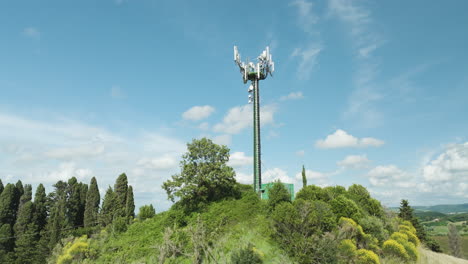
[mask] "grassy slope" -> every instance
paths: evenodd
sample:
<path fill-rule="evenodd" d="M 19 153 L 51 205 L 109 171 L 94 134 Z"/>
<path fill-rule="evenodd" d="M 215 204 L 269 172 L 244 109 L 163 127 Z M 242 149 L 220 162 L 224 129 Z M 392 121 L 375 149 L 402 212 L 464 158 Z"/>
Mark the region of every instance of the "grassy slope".
<path fill-rule="evenodd" d="M 218 229 L 221 234 L 214 243 L 214 253 L 224 259 L 230 259 L 231 252 L 252 243 L 258 252 L 263 255 L 266 263 L 292 263 L 286 255 L 269 237 L 270 230 L 265 215 L 264 206 L 254 197 L 246 196 L 239 200 L 230 200 L 214 203 L 198 215 L 193 215 L 185 219 L 189 224 L 195 222 L 198 216 L 209 229 Z M 166 226 L 172 226 L 176 217 L 170 212 L 165 212 L 156 215 L 154 218 L 132 224 L 126 232 L 115 236 L 102 236 L 93 240 L 94 247 L 99 249 L 98 258 L 92 263 L 157 263 L 157 257 L 158 253 L 156 247 L 162 240 L 162 235 Z M 176 263 L 191 263 L 190 259 L 178 258 Z"/>
<path fill-rule="evenodd" d="M 437 253 L 431 251 L 423 248 L 420 248 L 420 258 L 417 263 L 418 264 L 468 264 L 468 261 L 463 259 L 453 257 L 445 254 Z"/>

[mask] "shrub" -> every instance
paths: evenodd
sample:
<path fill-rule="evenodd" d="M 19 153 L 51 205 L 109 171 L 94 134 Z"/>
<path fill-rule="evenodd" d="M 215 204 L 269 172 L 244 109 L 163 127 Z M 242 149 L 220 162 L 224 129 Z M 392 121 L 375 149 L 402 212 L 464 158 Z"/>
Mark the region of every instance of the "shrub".
<path fill-rule="evenodd" d="M 419 255 L 417 249 L 413 243 L 412 242 L 404 241 L 400 244 L 402 244 L 408 254 L 410 259 L 414 261 L 417 261 L 419 257 Z"/>
<path fill-rule="evenodd" d="M 413 233 L 406 231 L 399 231 L 402 233 L 406 235 L 407 235 L 408 239 L 409 242 L 413 243 L 416 247 L 420 245 L 420 242 L 417 236 Z"/>
<path fill-rule="evenodd" d="M 404 261 L 406 261 L 410 259 L 409 255 L 408 254 L 405 249 L 405 247 L 395 240 L 391 239 L 385 241 L 382 248 L 383 252 L 385 256 L 391 256 L 399 258 Z"/>
<path fill-rule="evenodd" d="M 354 259 L 356 257 L 357 253 L 357 248 L 354 241 L 353 241 L 349 239 L 345 239 L 340 242 L 338 250 L 339 250 L 340 259 L 344 261 L 344 263 L 348 262 L 350 259 Z"/>
<path fill-rule="evenodd" d="M 126 217 L 119 217 L 115 219 L 112 224 L 113 232 L 117 234 L 125 232 L 127 229 L 127 225 L 128 221 Z"/>
<path fill-rule="evenodd" d="M 385 230 L 383 221 L 377 217 L 373 216 L 369 216 L 360 220 L 360 224 L 365 232 L 369 234 L 370 234 L 376 238 L 382 243 L 387 239 L 389 235 L 387 230 Z"/>
<path fill-rule="evenodd" d="M 364 249 L 361 249 L 357 250 L 357 255 L 356 264 L 380 264 L 379 257 L 373 251 Z"/>
<path fill-rule="evenodd" d="M 156 212 L 155 211 L 155 210 L 151 203 L 150 205 L 145 205 L 139 208 L 138 218 L 141 220 L 143 220 L 154 217 Z"/>
<path fill-rule="evenodd" d="M 399 232 L 394 232 L 390 237 L 390 238 L 399 242 L 400 243 L 405 242 L 403 241 L 408 241 L 408 236 L 406 234 Z"/>
<path fill-rule="evenodd" d="M 263 263 L 260 254 L 258 254 L 252 244 L 249 243 L 246 248 L 242 248 L 231 255 L 231 263 L 234 264 L 252 264 Z"/>
<path fill-rule="evenodd" d="M 362 214 L 361 213 L 359 208 L 353 200 L 347 198 L 343 195 L 339 195 L 337 198 L 333 199 L 330 203 L 331 206 L 333 211 L 338 218 L 341 217 L 346 217 L 351 218 L 356 220 L 360 219 Z"/>
<path fill-rule="evenodd" d="M 269 197 L 267 203 L 270 210 L 271 211 L 273 211 L 276 206 L 277 205 L 283 202 L 291 202 L 291 195 L 285 186 L 278 180 L 268 189 Z"/>

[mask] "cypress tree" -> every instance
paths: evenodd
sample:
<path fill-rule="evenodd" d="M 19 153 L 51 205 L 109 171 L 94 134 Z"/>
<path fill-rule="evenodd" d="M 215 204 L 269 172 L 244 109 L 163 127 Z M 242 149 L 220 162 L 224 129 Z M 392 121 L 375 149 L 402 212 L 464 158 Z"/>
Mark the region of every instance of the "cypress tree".
<path fill-rule="evenodd" d="M 48 246 L 51 250 L 62 237 L 62 231 L 67 225 L 67 217 L 65 213 L 66 212 L 67 192 L 68 184 L 62 181 L 60 181 L 53 185 L 55 189 L 50 195 L 50 202 L 52 206 L 50 214 L 46 228 L 48 239 Z"/>
<path fill-rule="evenodd" d="M 80 187 L 78 182 L 77 181 L 76 177 L 73 177 L 68 180 L 67 190 L 66 213 L 67 223 L 68 227 L 74 227 L 80 225 L 79 221 L 80 221 L 79 213 L 80 209 Z"/>
<path fill-rule="evenodd" d="M 91 180 L 89 188 L 86 196 L 86 200 L 84 216 L 84 226 L 87 227 L 95 226 L 97 221 L 98 221 L 98 216 L 100 200 L 100 196 L 97 181 L 95 177 L 94 176 Z"/>
<path fill-rule="evenodd" d="M 10 224 L 1 224 L 0 222 L 0 235 L 3 239 L 0 240 L 0 263 L 12 263 L 14 259 L 14 254 L 13 250 L 14 246 L 14 239 L 10 237 L 14 236 L 13 235 L 13 231 L 12 228 Z"/>
<path fill-rule="evenodd" d="M 15 185 L 11 184 L 7 184 L 4 189 L 0 196 L 0 237 L 5 238 L 0 240 L 0 258 L 0 263 L 10 263 L 7 261 L 11 261 L 14 247 L 13 226 L 15 222 L 16 216 L 16 210 L 17 206 L 15 198 L 16 200 L 17 191 Z"/>
<path fill-rule="evenodd" d="M 23 193 L 20 198 L 19 207 L 18 211 L 26 202 L 33 200 L 32 199 L 32 186 L 29 184 L 25 184 L 24 187 Z"/>
<path fill-rule="evenodd" d="M 126 215 L 129 219 L 131 221 L 135 216 L 135 209 L 134 198 L 133 189 L 131 185 L 128 188 L 126 206 Z"/>
<path fill-rule="evenodd" d="M 33 203 L 29 200 L 20 206 L 18 213 L 17 220 L 14 226 L 14 231 L 16 238 L 15 252 L 17 263 L 25 264 L 32 263 L 35 258 L 35 251 L 38 238 L 36 227 L 34 221 L 33 222 L 34 207 Z M 25 187 L 25 192 L 22 197 L 27 196 Z"/>
<path fill-rule="evenodd" d="M 48 205 L 47 204 L 48 202 L 45 189 L 43 185 L 40 183 L 36 189 L 34 200 L 34 211 L 33 220 L 35 224 L 36 231 L 37 237 L 37 243 L 35 251 L 35 263 L 45 263 L 46 258 L 49 252 L 48 247 L 48 242 L 50 238 L 45 230 L 47 222 Z"/>
<path fill-rule="evenodd" d="M 0 178 L 0 194 L 3 192 L 4 188 L 4 186 Z"/>
<path fill-rule="evenodd" d="M 302 170 L 302 174 L 303 188 L 307 186 L 307 182 L 306 173 L 304 165 L 303 164 Z"/>
<path fill-rule="evenodd" d="M 116 212 L 118 216 L 125 216 L 126 214 L 126 200 L 128 189 L 128 184 L 127 177 L 125 173 L 122 173 L 117 179 L 114 188 L 116 207 Z"/>
<path fill-rule="evenodd" d="M 107 190 L 103 201 L 102 208 L 100 216 L 100 221 L 102 226 L 106 226 L 112 223 L 113 219 L 114 219 L 115 205 L 115 196 L 114 192 L 110 186 Z"/>
<path fill-rule="evenodd" d="M 36 189 L 34 200 L 34 207 L 35 207 L 33 219 L 37 227 L 38 231 L 42 231 L 45 227 L 47 222 L 47 199 L 45 189 L 43 185 L 41 184 L 40 183 Z"/>
<path fill-rule="evenodd" d="M 20 202 L 20 199 L 24 192 L 24 190 L 22 182 L 19 179 L 15 185 L 14 205 L 15 211 L 15 218 L 16 220 L 16 215 L 18 211 Z"/>
<path fill-rule="evenodd" d="M 86 198 L 88 190 L 88 185 L 84 183 L 79 183 L 79 191 L 80 195 L 79 196 L 80 201 L 78 215 L 78 220 L 77 224 L 81 226 L 85 225 L 84 224 L 84 215 L 86 204 Z"/>

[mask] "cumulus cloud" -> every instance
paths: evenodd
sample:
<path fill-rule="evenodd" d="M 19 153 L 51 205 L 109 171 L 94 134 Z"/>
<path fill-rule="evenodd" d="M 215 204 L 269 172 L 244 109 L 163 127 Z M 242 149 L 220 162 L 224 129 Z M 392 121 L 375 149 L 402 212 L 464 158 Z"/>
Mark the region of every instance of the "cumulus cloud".
<path fill-rule="evenodd" d="M 251 165 L 253 162 L 253 157 L 249 156 L 246 156 L 244 152 L 235 152 L 230 155 L 230 159 L 229 160 L 228 165 L 235 168 L 242 167 L 247 165 Z"/>
<path fill-rule="evenodd" d="M 304 98 L 303 93 L 299 91 L 300 92 L 292 92 L 285 96 L 280 97 L 281 102 L 282 101 L 290 100 L 294 100 L 303 99 Z"/>
<path fill-rule="evenodd" d="M 319 186 L 324 187 L 329 185 L 329 177 L 334 173 L 324 173 L 310 170 L 306 170 L 305 172 L 308 183 L 310 185 L 314 184 Z M 302 182 L 302 171 L 297 173 L 296 172 L 295 179 L 298 181 Z"/>
<path fill-rule="evenodd" d="M 410 176 L 407 172 L 403 171 L 394 165 L 389 165 L 387 166 L 378 166 L 369 171 L 368 175 L 370 183 L 374 186 L 379 186 L 392 185 L 400 182 L 403 180 L 409 180 Z"/>
<path fill-rule="evenodd" d="M 333 148 L 359 147 L 378 147 L 384 144 L 384 141 L 377 139 L 369 137 L 362 138 L 360 139 L 353 136 L 349 134 L 345 131 L 338 128 L 333 134 L 327 136 L 325 139 L 316 141 L 315 147 L 326 149 Z"/>
<path fill-rule="evenodd" d="M 244 105 L 231 108 L 225 116 L 222 122 L 217 124 L 213 128 L 215 132 L 219 132 L 229 134 L 238 134 L 246 128 L 252 126 L 253 110 L 251 105 Z M 276 106 L 272 105 L 266 105 L 261 108 L 260 112 L 261 126 L 275 123 L 274 122 L 274 115 L 276 111 Z"/>
<path fill-rule="evenodd" d="M 369 165 L 370 161 L 367 157 L 366 155 L 348 155 L 341 161 L 337 162 L 337 165 L 344 168 L 359 169 L 367 168 Z"/>
<path fill-rule="evenodd" d="M 213 140 L 213 142 L 219 145 L 230 145 L 232 141 L 232 136 L 228 134 L 222 134 L 224 135 L 219 135 L 214 137 Z"/>
<path fill-rule="evenodd" d="M 177 167 L 177 160 L 173 157 L 169 155 L 163 155 L 162 157 L 150 158 L 143 158 L 139 160 L 137 164 L 142 167 L 148 169 L 160 170 L 164 170 L 171 169 Z"/>
<path fill-rule="evenodd" d="M 422 168 L 424 179 L 430 182 L 457 181 L 462 182 L 468 182 L 468 142 L 461 144 L 453 144 L 447 147 L 444 152 L 440 154 L 437 158 L 431 161 Z"/>
<path fill-rule="evenodd" d="M 142 190 L 159 189 L 162 183 L 173 174 L 177 172 L 177 162 L 182 153 L 186 151 L 186 145 L 184 141 L 171 137 L 159 132 L 139 131 L 129 135 L 121 135 L 102 127 L 97 126 L 48 114 L 47 121 L 0 112 L 0 127 L 5 127 L 9 129 L 0 129 L 0 175 L 7 175 L 1 180 L 12 182 L 20 179 L 25 183 L 35 185 L 43 183 L 48 191 L 52 191 L 52 184 L 59 180 L 66 180 L 74 176 L 81 181 L 88 182 L 93 175 L 97 178 L 99 186 L 113 185 L 117 176 L 123 172 L 127 173 L 129 183 L 135 187 L 135 198 L 137 206 L 150 203 L 157 204 L 163 204 L 167 197 L 163 194 L 147 197 Z"/>
<path fill-rule="evenodd" d="M 204 106 L 195 106 L 186 111 L 182 114 L 183 119 L 187 120 L 196 121 L 197 121 L 208 118 L 215 110 L 212 106 L 206 105 Z"/>
<path fill-rule="evenodd" d="M 262 181 L 266 183 L 269 182 L 273 182 L 279 180 L 284 183 L 294 183 L 294 179 L 290 177 L 289 176 L 285 170 L 278 168 L 275 168 L 267 170 L 266 171 L 262 173 Z"/>

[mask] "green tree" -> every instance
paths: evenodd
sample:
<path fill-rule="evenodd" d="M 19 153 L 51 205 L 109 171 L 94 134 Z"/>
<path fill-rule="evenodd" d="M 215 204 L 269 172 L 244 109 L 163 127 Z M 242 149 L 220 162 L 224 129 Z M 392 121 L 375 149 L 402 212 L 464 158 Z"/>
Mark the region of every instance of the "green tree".
<path fill-rule="evenodd" d="M 20 198 L 19 206 L 19 210 L 23 204 L 24 205 L 27 202 L 32 200 L 32 186 L 29 184 L 25 184 L 24 187 L 23 193 Z"/>
<path fill-rule="evenodd" d="M 134 198 L 133 189 L 131 185 L 128 188 L 126 206 L 126 215 L 131 221 L 135 216 L 135 209 Z"/>
<path fill-rule="evenodd" d="M 88 189 L 88 185 L 80 182 L 79 185 L 79 194 L 80 192 L 79 199 L 80 199 L 78 215 L 78 225 L 83 226 L 84 226 L 84 214 L 86 206 L 86 200 Z"/>
<path fill-rule="evenodd" d="M 3 182 L 2 182 L 0 178 L 0 194 L 3 192 L 4 188 Z"/>
<path fill-rule="evenodd" d="M 33 220 L 34 208 L 32 201 L 28 201 L 23 204 L 19 208 L 17 220 L 14 226 L 14 232 L 16 236 L 15 252 L 17 263 L 22 264 L 33 263 L 36 257 L 35 255 L 37 242 L 39 237 L 37 233 L 37 229 L 35 224 Z M 27 196 L 25 187 L 25 192 L 22 197 Z"/>
<path fill-rule="evenodd" d="M 54 191 L 49 194 L 49 203 L 51 204 L 50 215 L 46 228 L 46 230 L 48 241 L 47 240 L 49 249 L 52 249 L 56 244 L 63 236 L 62 231 L 69 225 L 69 221 L 67 221 L 66 209 L 67 207 L 67 193 L 69 189 L 69 185 L 65 182 L 59 181 L 54 185 Z"/>
<path fill-rule="evenodd" d="M 427 236 L 426 232 L 424 228 L 416 217 L 415 217 L 413 208 L 410 207 L 408 200 L 402 200 L 400 205 L 399 212 L 398 216 L 404 220 L 410 221 L 416 230 L 417 235 L 419 239 L 423 241 L 427 241 Z"/>
<path fill-rule="evenodd" d="M 267 203 L 270 210 L 271 211 L 273 211 L 275 207 L 279 204 L 283 202 L 291 202 L 291 195 L 287 189 L 282 182 L 278 180 L 269 188 L 268 193 L 268 199 Z"/>
<path fill-rule="evenodd" d="M 49 239 L 48 234 L 45 229 L 46 229 L 47 221 L 48 207 L 47 203 L 48 203 L 45 189 L 43 185 L 39 184 L 36 190 L 34 198 L 34 205 L 33 220 L 36 228 L 35 232 L 37 235 L 37 245 L 35 251 L 35 263 L 45 263 L 45 260 L 48 254 L 48 241 Z"/>
<path fill-rule="evenodd" d="M 128 189 L 128 182 L 127 177 L 125 173 L 123 173 L 118 177 L 114 186 L 115 203 L 116 209 L 115 207 L 115 212 L 118 216 L 122 216 L 122 217 L 126 216 L 126 204 Z"/>
<path fill-rule="evenodd" d="M 451 252 L 453 256 L 460 258 L 462 258 L 462 251 L 461 242 L 462 244 L 461 238 L 458 232 L 456 225 L 452 223 L 448 223 L 448 239 Z"/>
<path fill-rule="evenodd" d="M 154 217 L 156 212 L 155 211 L 155 210 L 151 203 L 150 205 L 145 205 L 139 208 L 138 218 L 141 220 L 143 220 Z"/>
<path fill-rule="evenodd" d="M 15 185 L 14 205 L 14 210 L 15 220 L 19 208 L 20 200 L 20 199 L 24 192 L 24 188 L 22 183 L 19 179 Z"/>
<path fill-rule="evenodd" d="M 307 186 L 307 182 L 306 173 L 304 165 L 302 167 L 302 174 L 303 188 Z"/>
<path fill-rule="evenodd" d="M 86 200 L 84 216 L 84 226 L 87 227 L 91 227 L 96 225 L 98 220 L 99 213 L 100 195 L 96 178 L 94 176 L 91 180 L 89 188 L 86 196 Z"/>
<path fill-rule="evenodd" d="M 16 200 L 17 191 L 15 185 L 11 184 L 7 184 L 4 189 L 0 196 L 0 235 L 3 239 L 0 240 L 0 259 L 0 263 L 10 263 L 7 261 L 11 261 L 15 242 L 13 236 L 13 226 L 15 222 L 16 218 L 16 211 L 15 211 L 17 207 Z"/>
<path fill-rule="evenodd" d="M 195 139 L 190 143 L 187 144 L 188 151 L 184 154 L 180 163 L 181 170 L 180 174 L 173 175 L 171 179 L 163 183 L 162 187 L 167 193 L 169 199 L 175 201 L 176 197 L 179 198 L 181 203 L 189 209 L 194 209 L 201 205 L 228 197 L 234 197 L 240 195 L 235 180 L 235 173 L 233 169 L 227 165 L 229 158 L 229 148 L 215 144 L 209 139 L 203 138 L 199 140 Z"/>
<path fill-rule="evenodd" d="M 234 264 L 259 264 L 263 263 L 263 262 L 259 254 L 254 251 L 254 249 L 253 245 L 249 243 L 247 247 L 239 249 L 239 250 L 234 252 L 231 256 L 231 263 Z"/>
<path fill-rule="evenodd" d="M 398 216 L 404 220 L 406 220 L 411 221 L 414 216 L 413 213 L 414 210 L 409 206 L 409 204 L 408 200 L 405 200 L 403 199 L 400 204 L 399 212 Z"/>
<path fill-rule="evenodd" d="M 81 205 L 80 196 L 80 186 L 76 178 L 77 177 L 73 177 L 68 180 L 67 191 L 67 196 L 66 194 L 67 199 L 65 205 L 66 203 L 66 215 L 68 227 L 73 227 L 81 225 L 80 220 L 80 203 Z"/>
<path fill-rule="evenodd" d="M 333 211 L 337 217 L 338 220 L 340 217 L 344 217 L 351 218 L 357 220 L 361 218 L 362 214 L 359 208 L 353 200 L 347 198 L 343 195 L 341 195 L 336 198 L 330 202 Z"/>
<path fill-rule="evenodd" d="M 295 199 L 314 200 L 325 200 L 325 194 L 323 190 L 319 187 L 315 185 L 308 185 L 300 190 L 297 194 Z"/>
<path fill-rule="evenodd" d="M 102 226 L 106 226 L 112 223 L 113 219 L 114 219 L 115 199 L 115 195 L 113 189 L 109 186 L 104 197 L 103 203 L 102 205 L 102 209 L 100 213 L 100 222 Z"/>

